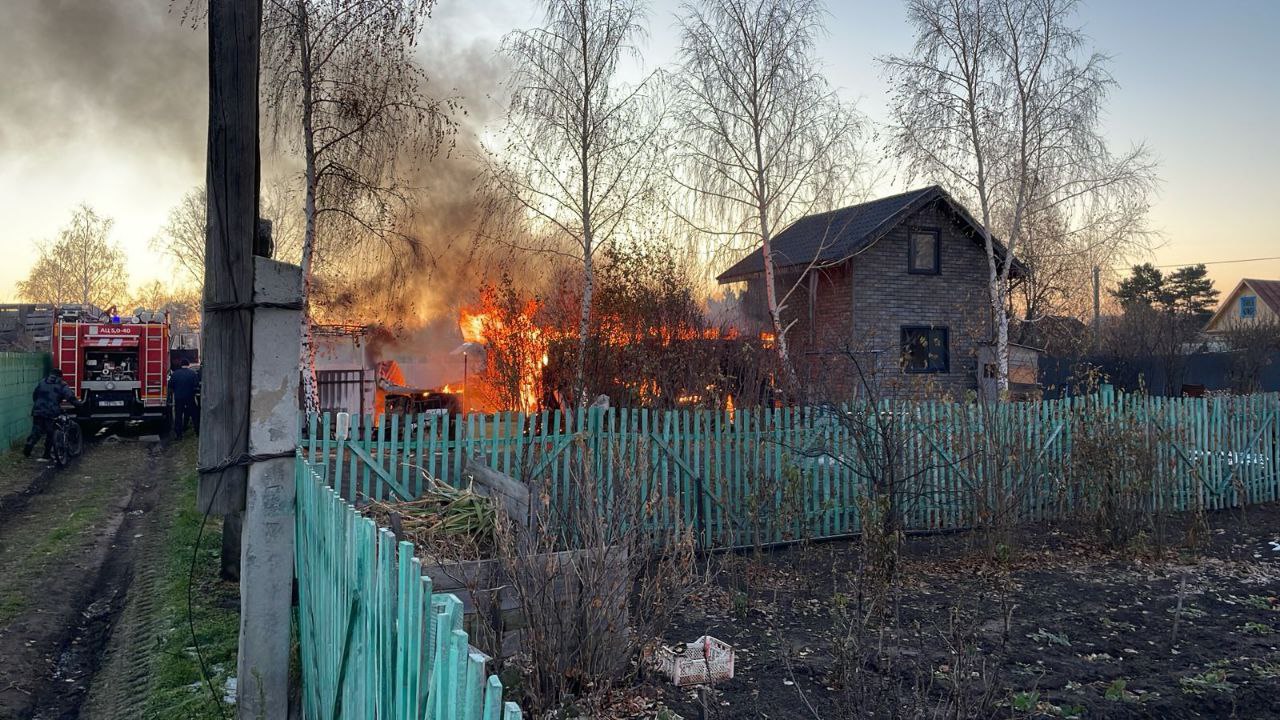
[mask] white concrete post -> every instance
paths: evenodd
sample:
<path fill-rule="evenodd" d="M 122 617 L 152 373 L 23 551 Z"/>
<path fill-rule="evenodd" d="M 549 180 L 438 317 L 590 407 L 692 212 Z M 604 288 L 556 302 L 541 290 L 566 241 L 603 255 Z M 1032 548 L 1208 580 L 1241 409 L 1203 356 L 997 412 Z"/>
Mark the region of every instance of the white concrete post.
<path fill-rule="evenodd" d="M 241 553 L 241 613 L 237 689 L 239 716 L 242 720 L 271 720 L 287 717 L 291 603 L 294 562 L 295 459 L 291 456 L 257 462 L 249 465 Z M 298 440 L 300 310 L 260 307 L 255 308 L 252 335 L 252 397 L 250 405 L 249 453 L 257 455 L 292 451 Z M 298 304 L 301 300 L 301 272 L 299 267 L 255 256 L 254 279 L 254 303 Z"/>

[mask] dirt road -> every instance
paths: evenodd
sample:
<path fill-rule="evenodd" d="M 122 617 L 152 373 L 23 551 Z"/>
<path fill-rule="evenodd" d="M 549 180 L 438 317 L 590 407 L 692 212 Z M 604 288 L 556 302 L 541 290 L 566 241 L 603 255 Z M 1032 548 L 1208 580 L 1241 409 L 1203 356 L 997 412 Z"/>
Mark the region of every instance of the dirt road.
<path fill-rule="evenodd" d="M 80 459 L 61 471 L 11 452 L 0 459 L 0 612 L 0 718 L 36 718 L 44 720 L 79 717 L 89 688 L 130 590 L 137 566 L 149 547 L 159 544 L 172 511 L 168 501 L 173 491 L 175 450 L 155 441 L 137 437 L 94 442 Z"/>

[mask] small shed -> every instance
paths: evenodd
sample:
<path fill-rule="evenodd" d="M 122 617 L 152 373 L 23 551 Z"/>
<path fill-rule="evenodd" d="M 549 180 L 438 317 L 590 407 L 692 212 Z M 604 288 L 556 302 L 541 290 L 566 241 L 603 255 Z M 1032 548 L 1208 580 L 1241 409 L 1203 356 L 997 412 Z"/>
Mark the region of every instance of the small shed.
<path fill-rule="evenodd" d="M 377 362 L 372 349 L 371 332 L 367 326 L 345 325 L 315 325 L 312 332 L 315 349 L 315 363 L 320 412 L 347 412 L 357 415 L 376 412 L 377 400 Z"/>
<path fill-rule="evenodd" d="M 1009 400 L 1027 400 L 1038 399 L 1041 395 L 1041 386 L 1039 382 L 1039 369 L 1042 350 L 1029 346 L 1009 342 Z M 997 377 L 996 350 L 994 343 L 987 343 L 980 346 L 978 350 L 979 363 L 982 370 L 979 385 L 979 394 L 983 399 L 994 400 L 999 398 Z"/>

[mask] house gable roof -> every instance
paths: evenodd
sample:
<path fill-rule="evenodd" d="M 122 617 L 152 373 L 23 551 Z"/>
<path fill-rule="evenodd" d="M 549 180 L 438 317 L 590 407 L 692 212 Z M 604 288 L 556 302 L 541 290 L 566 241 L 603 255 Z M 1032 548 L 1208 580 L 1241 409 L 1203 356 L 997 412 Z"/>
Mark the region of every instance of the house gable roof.
<path fill-rule="evenodd" d="M 1280 316 L 1280 280 L 1243 278 L 1227 296 L 1204 327 L 1206 332 L 1213 332 L 1218 323 L 1236 306 L 1237 300 L 1243 290 L 1247 288 L 1276 316 Z"/>
<path fill-rule="evenodd" d="M 970 213 L 939 186 L 935 185 L 831 211 L 806 216 L 797 220 L 773 238 L 772 253 L 777 269 L 801 267 L 810 265 L 826 266 L 843 262 L 875 242 L 915 213 L 935 201 L 941 200 L 962 225 L 970 229 L 977 243 L 981 244 L 980 226 Z M 740 281 L 762 272 L 764 268 L 762 249 L 757 249 L 716 277 L 721 284 Z M 1011 273 L 1016 276 L 1024 274 L 1026 267 L 1015 258 Z M 1005 251 L 1003 244 L 996 240 L 997 257 L 1003 258 Z"/>

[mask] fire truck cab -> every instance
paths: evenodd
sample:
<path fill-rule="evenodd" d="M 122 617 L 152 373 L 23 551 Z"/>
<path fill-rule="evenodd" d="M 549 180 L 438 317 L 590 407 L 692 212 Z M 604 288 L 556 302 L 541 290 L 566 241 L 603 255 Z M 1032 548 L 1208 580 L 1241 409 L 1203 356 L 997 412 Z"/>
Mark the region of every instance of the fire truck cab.
<path fill-rule="evenodd" d="M 167 418 L 167 386 L 169 369 L 169 322 L 167 314 L 142 312 L 123 319 L 112 311 L 103 313 L 91 308 L 59 308 L 52 332 L 51 347 L 54 365 L 63 371 L 64 379 L 82 403 L 79 412 L 80 419 L 95 421 L 138 419 L 163 420 Z"/>

